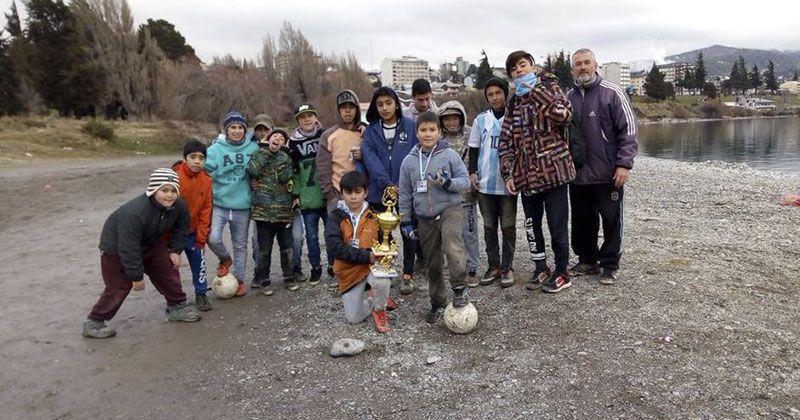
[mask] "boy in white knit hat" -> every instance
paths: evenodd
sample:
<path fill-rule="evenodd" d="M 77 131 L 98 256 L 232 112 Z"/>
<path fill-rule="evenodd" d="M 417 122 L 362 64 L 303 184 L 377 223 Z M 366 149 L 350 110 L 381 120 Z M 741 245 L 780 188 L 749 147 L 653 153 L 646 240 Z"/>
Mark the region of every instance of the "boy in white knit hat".
<path fill-rule="evenodd" d="M 172 169 L 158 168 L 151 174 L 145 194 L 139 195 L 121 206 L 110 215 L 103 226 L 99 247 L 101 251 L 101 273 L 106 287 L 83 325 L 83 336 L 89 338 L 110 338 L 117 333 L 105 325 L 118 311 L 131 289 L 141 291 L 145 286 L 143 278 L 146 273 L 155 287 L 166 298 L 168 319 L 174 322 L 194 322 L 200 319 L 199 313 L 192 307 L 186 305 L 186 296 L 182 290 L 178 269 L 189 226 L 189 213 L 185 204 L 179 197 L 179 177 Z"/>

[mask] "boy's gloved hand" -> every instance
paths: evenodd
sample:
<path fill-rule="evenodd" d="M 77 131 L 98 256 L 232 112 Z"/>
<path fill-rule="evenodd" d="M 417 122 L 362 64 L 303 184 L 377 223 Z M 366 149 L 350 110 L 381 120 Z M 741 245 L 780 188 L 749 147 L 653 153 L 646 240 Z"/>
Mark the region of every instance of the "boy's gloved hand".
<path fill-rule="evenodd" d="M 406 223 L 408 224 L 401 224 L 401 234 L 405 237 L 411 240 L 418 240 L 417 232 L 416 231 L 411 223 Z"/>
<path fill-rule="evenodd" d="M 445 189 L 448 189 L 451 183 L 451 177 L 449 173 L 445 168 L 441 168 L 435 175 L 429 174 L 428 175 L 429 180 Z"/>

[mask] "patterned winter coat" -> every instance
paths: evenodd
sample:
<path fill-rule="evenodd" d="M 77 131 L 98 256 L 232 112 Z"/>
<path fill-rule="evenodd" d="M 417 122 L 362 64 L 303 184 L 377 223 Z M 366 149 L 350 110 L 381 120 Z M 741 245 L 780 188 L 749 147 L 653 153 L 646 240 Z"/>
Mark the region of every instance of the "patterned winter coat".
<path fill-rule="evenodd" d="M 576 177 L 576 172 L 569 149 L 566 128 L 572 117 L 571 105 L 558 85 L 557 77 L 549 73 L 538 74 L 537 83 L 530 93 L 523 96 L 513 96 L 507 105 L 498 147 L 500 163 L 500 171 L 504 180 L 513 179 L 516 191 L 526 193 L 539 193 L 570 182 Z"/>
<path fill-rule="evenodd" d="M 247 172 L 251 179 L 252 198 L 251 217 L 254 221 L 289 223 L 293 220 L 292 207 L 293 196 L 291 192 L 291 179 L 295 176 L 293 162 L 285 148 L 273 153 L 267 147 L 262 147 L 252 157 L 247 167 Z"/>

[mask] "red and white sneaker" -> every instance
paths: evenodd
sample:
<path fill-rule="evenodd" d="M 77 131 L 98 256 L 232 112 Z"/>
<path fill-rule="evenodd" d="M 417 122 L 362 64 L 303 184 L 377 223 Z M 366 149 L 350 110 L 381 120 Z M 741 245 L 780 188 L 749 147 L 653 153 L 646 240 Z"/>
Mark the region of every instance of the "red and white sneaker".
<path fill-rule="evenodd" d="M 556 293 L 566 288 L 568 288 L 572 285 L 568 273 L 553 273 L 550 278 L 542 287 L 542 291 L 548 293 Z"/>
<path fill-rule="evenodd" d="M 220 261 L 217 270 L 217 277 L 223 277 L 227 275 L 232 264 L 232 260 L 230 257 Z"/>
<path fill-rule="evenodd" d="M 380 333 L 389 333 L 388 321 L 386 315 L 386 311 L 382 311 L 378 312 L 373 310 L 372 314 L 375 325 L 376 331 Z"/>

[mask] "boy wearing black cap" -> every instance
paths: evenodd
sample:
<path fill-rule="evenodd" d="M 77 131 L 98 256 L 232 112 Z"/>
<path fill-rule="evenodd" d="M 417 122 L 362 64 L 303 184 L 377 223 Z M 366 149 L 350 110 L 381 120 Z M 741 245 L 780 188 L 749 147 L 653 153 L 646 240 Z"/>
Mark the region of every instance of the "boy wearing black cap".
<path fill-rule="evenodd" d="M 422 79 L 415 79 L 412 84 L 412 95 L 413 103 L 408 107 L 403 110 L 403 115 L 415 122 L 420 114 L 427 111 L 437 112 L 437 107 L 432 98 L 432 89 L 428 80 Z"/>
<path fill-rule="evenodd" d="M 361 157 L 360 149 L 361 141 L 361 135 L 365 126 L 361 121 L 361 114 L 358 98 L 354 92 L 349 90 L 343 90 L 336 95 L 336 109 L 339 122 L 324 132 L 320 139 L 317 154 L 317 167 L 319 174 L 320 187 L 327 204 L 328 210 L 333 210 L 342 196 L 339 183 L 343 175 L 354 170 L 357 162 Z"/>
<path fill-rule="evenodd" d="M 154 286 L 166 298 L 168 319 L 174 322 L 192 322 L 200 320 L 200 316 L 193 307 L 186 305 L 186 296 L 182 290 L 178 268 L 180 264 L 180 253 L 184 247 L 189 226 L 189 213 L 185 204 L 179 197 L 179 176 L 170 168 L 158 168 L 151 174 L 145 194 L 139 195 L 121 206 L 106 219 L 101 234 L 99 247 L 101 251 L 101 270 L 105 288 L 83 325 L 82 334 L 88 338 L 107 338 L 115 336 L 116 332 L 106 326 L 105 322 L 113 318 L 131 290 L 142 291 L 145 286 L 143 278 L 146 273 Z"/>
<path fill-rule="evenodd" d="M 484 88 L 484 95 L 490 106 L 487 110 L 477 115 L 472 125 L 468 142 L 470 156 L 468 169 L 473 186 L 478 190 L 478 202 L 484 225 L 484 238 L 489 267 L 479 282 L 482 287 L 493 284 L 496 280 L 500 280 L 501 287 L 513 285 L 513 262 L 516 244 L 517 195 L 508 191 L 501 175 L 498 148 L 501 127 L 504 119 L 506 99 L 508 95 L 508 83 L 498 78 L 490 78 Z M 502 233 L 502 261 L 497 230 L 498 224 Z"/>
<path fill-rule="evenodd" d="M 297 197 L 307 244 L 309 261 L 311 265 L 311 275 L 309 281 L 310 285 L 317 285 L 321 279 L 321 252 L 319 242 L 319 220 L 327 225 L 327 215 L 325 203 L 319 184 L 319 177 L 317 171 L 317 151 L 320 137 L 324 130 L 317 116 L 317 111 L 311 104 L 302 103 L 295 109 L 294 116 L 299 126 L 292 132 L 288 144 L 289 154 L 295 164 L 295 175 L 293 181 L 293 194 Z M 294 258 L 294 270 L 297 274 L 300 270 L 300 254 L 302 250 L 302 238 L 294 237 L 294 252 L 299 255 Z M 333 257 L 327 251 L 328 273 L 332 276 Z M 293 235 L 298 234 L 298 229 L 293 229 Z M 297 278 L 302 281 L 302 273 Z"/>

